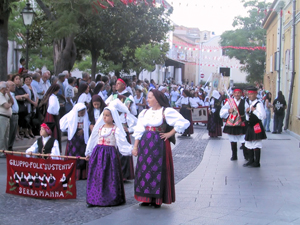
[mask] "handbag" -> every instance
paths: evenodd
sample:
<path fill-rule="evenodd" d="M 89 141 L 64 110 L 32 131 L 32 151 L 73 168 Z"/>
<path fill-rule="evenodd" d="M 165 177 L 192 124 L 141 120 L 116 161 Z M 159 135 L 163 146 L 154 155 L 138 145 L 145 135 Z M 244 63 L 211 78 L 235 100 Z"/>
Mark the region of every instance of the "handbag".
<path fill-rule="evenodd" d="M 254 128 L 254 132 L 257 134 L 262 132 L 261 128 L 259 123 L 258 123 L 256 124 L 255 124 L 253 128 Z"/>

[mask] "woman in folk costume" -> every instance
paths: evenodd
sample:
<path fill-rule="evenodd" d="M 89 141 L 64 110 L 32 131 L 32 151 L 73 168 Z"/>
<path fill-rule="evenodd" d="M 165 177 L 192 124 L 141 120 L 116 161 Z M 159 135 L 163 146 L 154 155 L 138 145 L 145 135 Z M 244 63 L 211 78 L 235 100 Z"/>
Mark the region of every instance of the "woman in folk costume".
<path fill-rule="evenodd" d="M 245 147 L 245 143 L 246 125 L 246 120 L 245 113 L 246 115 L 246 110 L 249 106 L 245 99 L 241 99 L 242 93 L 242 89 L 235 87 L 233 91 L 234 98 L 229 98 L 228 100 L 222 108 L 220 112 L 220 117 L 226 119 L 226 124 L 225 124 L 223 132 L 228 134 L 229 141 L 231 142 L 232 155 L 231 159 L 232 161 L 237 160 L 237 142 L 242 143 L 242 146 L 244 157 L 247 161 L 248 157 L 247 156 L 247 151 Z"/>
<path fill-rule="evenodd" d="M 40 110 L 42 115 L 45 115 L 44 121 L 42 122 L 47 123 L 54 123 L 54 127 L 51 136 L 57 140 L 59 145 L 59 149 L 61 153 L 61 134 L 59 121 L 60 119 L 59 112 L 60 108 L 60 104 L 57 95 L 61 87 L 57 84 L 52 84 L 47 91 L 39 105 Z"/>
<path fill-rule="evenodd" d="M 128 117 L 132 116 L 129 112 L 127 107 L 118 99 L 112 101 L 109 106 L 104 108 L 104 110 L 95 125 L 88 142 L 85 154 L 87 159 L 89 162 L 89 166 L 87 182 L 87 207 L 98 206 L 110 206 L 122 204 L 126 202 L 123 181 L 121 166 L 118 151 L 123 155 L 131 155 L 132 147 L 127 141 L 125 132 L 119 116 L 119 112 L 126 112 Z"/>
<path fill-rule="evenodd" d="M 106 106 L 105 102 L 103 100 L 99 95 L 95 94 L 93 96 L 88 108 L 88 115 L 90 123 L 90 132 L 92 132 L 93 128 L 101 114 Z"/>
<path fill-rule="evenodd" d="M 88 84 L 84 83 L 81 83 L 79 86 L 78 92 L 75 97 L 74 100 L 74 102 L 79 103 L 84 103 L 87 107 L 88 105 L 89 104 L 91 100 L 91 96 L 89 94 L 89 90 L 90 92 Z"/>
<path fill-rule="evenodd" d="M 86 144 L 89 138 L 89 123 L 88 116 L 86 112 L 86 107 L 84 103 L 77 103 L 70 112 L 61 118 L 60 123 L 60 127 L 63 132 L 68 131 L 68 138 L 65 155 L 68 156 L 76 156 L 85 157 L 85 152 Z M 76 180 L 82 179 L 86 179 L 86 160 L 77 160 Z"/>
<path fill-rule="evenodd" d="M 134 191 L 136 200 L 142 202 L 142 206 L 150 205 L 151 204 L 155 207 L 160 207 L 162 203 L 169 204 L 175 201 L 175 196 L 174 173 L 173 162 L 170 141 L 175 142 L 174 134 L 177 132 L 182 133 L 189 127 L 190 122 L 182 117 L 182 115 L 174 109 L 170 107 L 167 99 L 162 92 L 154 89 L 148 92 L 148 97 L 147 101 L 150 107 L 150 108 L 142 111 L 139 115 L 137 125 L 134 129 L 134 133 L 135 141 L 133 151 L 133 155 L 138 156 L 136 168 Z"/>
<path fill-rule="evenodd" d="M 267 138 L 262 122 L 266 117 L 266 113 L 262 102 L 257 99 L 257 88 L 253 87 L 249 87 L 248 90 L 249 106 L 246 110 L 246 119 L 248 124 L 246 133 L 245 138 L 245 147 L 247 148 L 249 161 L 242 166 L 249 167 L 260 167 L 260 159 L 262 144 L 262 140 Z"/>
<path fill-rule="evenodd" d="M 194 133 L 192 117 L 192 108 L 197 108 L 198 106 L 198 105 L 194 100 L 191 94 L 188 90 L 183 90 L 182 95 L 176 102 L 175 105 L 177 105 L 181 107 L 180 110 L 180 114 L 186 119 L 190 122 L 190 125 L 185 131 L 182 135 L 183 136 L 189 136 Z"/>
<path fill-rule="evenodd" d="M 222 132 L 221 128 L 222 124 L 222 120 L 219 115 L 221 107 L 221 101 L 219 100 L 221 96 L 219 92 L 217 90 L 213 90 L 212 96 L 210 100 L 209 111 L 207 128 L 209 132 L 209 136 L 211 137 L 215 137 L 222 136 Z"/>

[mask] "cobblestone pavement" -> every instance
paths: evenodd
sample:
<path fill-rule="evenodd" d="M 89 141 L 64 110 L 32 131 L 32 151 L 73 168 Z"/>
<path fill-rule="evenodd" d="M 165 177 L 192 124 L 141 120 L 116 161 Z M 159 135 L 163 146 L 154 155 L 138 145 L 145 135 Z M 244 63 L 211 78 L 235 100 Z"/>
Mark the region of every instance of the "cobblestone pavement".
<path fill-rule="evenodd" d="M 86 208 L 86 181 L 77 181 L 77 199 L 71 200 L 51 200 L 37 199 L 10 195 L 5 193 L 6 179 L 6 159 L 0 159 L 0 178 L 1 182 L 0 189 L 0 224 L 12 224 L 16 225 L 21 224 L 82 224 L 108 215 L 115 211 L 123 209 L 132 205 L 137 204 L 137 202 L 134 198 L 133 187 L 133 181 L 129 181 L 124 184 L 127 202 L 124 205 L 112 207 L 104 207 Z M 195 132 L 192 137 L 178 137 L 176 145 L 172 147 L 175 172 L 175 183 L 177 183 L 189 174 L 198 166 L 202 159 L 204 151 L 207 145 L 208 141 L 201 138 L 207 132 L 206 127 L 198 125 L 200 126 L 195 126 Z"/>

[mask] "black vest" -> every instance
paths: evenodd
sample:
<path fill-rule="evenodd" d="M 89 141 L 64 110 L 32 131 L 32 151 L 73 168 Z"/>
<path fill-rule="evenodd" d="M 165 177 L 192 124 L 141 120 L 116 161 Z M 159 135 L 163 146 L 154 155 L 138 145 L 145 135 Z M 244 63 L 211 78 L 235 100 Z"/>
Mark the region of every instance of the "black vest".
<path fill-rule="evenodd" d="M 240 103 L 238 106 L 238 110 L 240 115 L 243 122 L 245 122 L 245 101 L 246 100 L 242 99 L 241 98 Z"/>
<path fill-rule="evenodd" d="M 55 138 L 51 137 L 49 139 L 46 143 L 44 147 L 44 152 L 43 150 L 43 146 L 42 137 L 41 137 L 37 140 L 38 148 L 38 153 L 43 154 L 50 154 L 52 150 L 54 144 Z M 47 158 L 46 156 L 45 158 Z"/>

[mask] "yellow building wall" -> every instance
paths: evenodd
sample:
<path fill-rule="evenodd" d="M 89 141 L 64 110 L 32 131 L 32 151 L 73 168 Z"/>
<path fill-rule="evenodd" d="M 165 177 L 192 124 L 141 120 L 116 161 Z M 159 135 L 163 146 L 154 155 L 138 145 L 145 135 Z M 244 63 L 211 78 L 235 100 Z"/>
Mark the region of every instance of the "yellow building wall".
<path fill-rule="evenodd" d="M 292 50 L 291 52 L 292 44 L 292 22 L 291 24 L 293 10 L 292 9 L 292 4 L 290 4 L 283 10 L 283 28 L 282 32 L 283 36 L 282 42 L 281 65 L 281 77 L 280 88 L 284 95 L 288 105 L 288 101 L 290 89 L 292 66 Z M 264 78 L 264 82 L 265 90 L 269 90 L 272 94 L 273 101 L 277 95 L 276 91 L 277 77 L 277 73 L 275 70 L 275 53 L 277 50 L 277 31 L 279 25 L 278 20 L 280 19 L 280 15 L 278 13 L 276 16 L 270 17 L 266 27 L 266 40 L 267 44 L 266 57 L 266 69 Z M 300 35 L 296 35 L 300 33 L 300 23 L 296 24 L 295 59 L 295 69 L 296 75 L 295 75 L 291 109 L 290 113 L 290 117 L 288 126 L 288 130 L 289 130 L 298 135 L 300 135 L 300 97 L 299 99 L 300 91 L 300 82 L 299 78 L 300 74 Z M 296 13 L 300 12 L 300 0 L 297 0 L 296 6 L 297 8 Z M 273 73 L 270 69 L 270 66 L 271 62 L 273 66 Z M 289 50 L 290 54 L 287 54 Z M 270 57 L 272 54 L 272 59 Z M 284 122 L 285 125 L 285 119 Z"/>
<path fill-rule="evenodd" d="M 300 105 L 299 96 L 299 87 L 300 89 L 299 82 L 300 69 L 299 65 L 300 59 L 299 55 L 300 49 L 299 42 L 300 44 L 300 36 L 296 35 L 295 46 L 295 69 L 296 73 L 294 81 L 293 95 L 292 100 L 292 107 L 291 111 L 290 118 L 289 130 L 299 135 L 300 135 L 300 119 L 299 121 L 300 112 L 299 103 Z M 299 22 L 296 26 L 296 34 L 297 34 L 299 34 L 300 30 L 300 24 Z M 297 2 L 297 10 L 299 13 L 299 6 L 300 0 L 298 1 Z M 288 96 L 286 96 L 286 99 L 288 99 Z"/>
<path fill-rule="evenodd" d="M 264 89 L 267 90 L 272 93 L 272 96 L 276 96 L 276 89 L 277 75 L 277 71 L 275 71 L 275 53 L 277 50 L 277 31 L 278 25 L 277 18 L 275 18 L 270 24 L 266 32 L 266 43 L 267 41 L 266 48 L 266 71 L 264 77 Z M 270 68 L 272 64 L 272 71 Z"/>
<path fill-rule="evenodd" d="M 285 8 L 283 15 L 283 28 L 282 32 L 284 38 L 282 42 L 283 47 L 282 52 L 282 62 L 281 67 L 282 65 L 281 82 L 281 89 L 285 97 L 287 103 L 288 105 L 288 101 L 290 89 L 291 76 L 292 68 L 292 50 L 291 52 L 292 44 L 292 23 L 289 22 L 292 20 L 292 3 Z M 292 103 L 290 115 L 288 129 L 289 130 L 298 135 L 300 135 L 300 121 L 297 116 L 300 116 L 300 111 L 299 104 L 300 106 L 299 91 L 300 86 L 299 81 L 299 76 L 300 72 L 299 63 L 299 50 L 300 36 L 296 35 L 295 48 L 295 69 L 296 75 L 294 81 L 294 86 L 293 90 Z M 297 0 L 296 6 L 297 8 L 296 13 L 299 12 L 300 6 L 300 0 Z M 299 22 L 296 26 L 296 34 L 300 32 L 300 25 Z M 289 57 L 287 54 L 286 54 L 288 49 L 290 53 Z M 284 31 L 284 27 L 289 24 L 289 28 L 288 26 Z M 285 119 L 284 122 L 285 125 Z"/>

